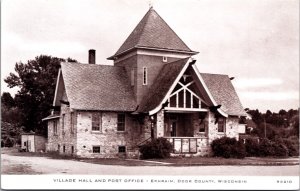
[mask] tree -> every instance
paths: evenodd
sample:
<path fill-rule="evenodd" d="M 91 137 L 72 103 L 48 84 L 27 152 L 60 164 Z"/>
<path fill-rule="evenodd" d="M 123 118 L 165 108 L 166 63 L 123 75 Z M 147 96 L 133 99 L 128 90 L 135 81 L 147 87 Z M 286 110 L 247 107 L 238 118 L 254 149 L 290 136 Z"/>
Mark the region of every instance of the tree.
<path fill-rule="evenodd" d="M 7 107 L 10 108 L 15 106 L 15 102 L 14 99 L 9 92 L 4 92 L 1 97 L 1 104 L 2 104 Z"/>
<path fill-rule="evenodd" d="M 255 125 L 259 125 L 261 122 L 265 121 L 264 120 L 261 113 L 260 113 L 258 109 L 254 110 L 248 110 L 248 113 L 252 116 L 252 120 L 257 124 Z"/>
<path fill-rule="evenodd" d="M 7 83 L 10 88 L 17 87 L 21 88 L 16 95 L 14 100 L 16 105 L 20 110 L 24 116 L 21 126 L 22 124 L 25 128 L 25 131 L 29 131 L 31 130 L 45 134 L 46 134 L 46 125 L 40 120 L 50 114 L 50 109 L 51 105 L 52 105 L 58 71 L 60 67 L 60 63 L 66 61 L 65 59 L 43 55 L 41 55 L 32 60 L 27 61 L 25 64 L 21 62 L 15 64 L 15 73 L 11 73 L 4 81 Z M 67 62 L 75 62 L 77 61 L 68 57 Z"/>
<path fill-rule="evenodd" d="M 286 117 L 287 113 L 288 112 L 283 109 L 282 108 L 279 112 L 279 115 Z"/>

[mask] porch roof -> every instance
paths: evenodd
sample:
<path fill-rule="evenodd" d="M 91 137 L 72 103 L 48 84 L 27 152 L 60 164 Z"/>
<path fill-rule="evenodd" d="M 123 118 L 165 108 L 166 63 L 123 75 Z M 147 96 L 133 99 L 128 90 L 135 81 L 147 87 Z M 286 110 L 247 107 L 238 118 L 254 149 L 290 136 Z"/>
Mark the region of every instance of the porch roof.
<path fill-rule="evenodd" d="M 60 115 L 54 114 L 48 116 L 47 117 L 42 119 L 42 121 L 50 120 L 51 119 L 60 118 Z"/>

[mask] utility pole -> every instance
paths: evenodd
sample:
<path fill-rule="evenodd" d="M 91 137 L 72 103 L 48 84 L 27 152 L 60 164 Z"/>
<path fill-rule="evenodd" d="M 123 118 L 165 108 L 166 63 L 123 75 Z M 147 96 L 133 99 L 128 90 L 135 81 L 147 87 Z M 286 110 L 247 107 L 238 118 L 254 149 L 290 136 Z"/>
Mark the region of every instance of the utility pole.
<path fill-rule="evenodd" d="M 264 116 L 264 127 L 265 139 L 266 137 L 266 121 Z"/>

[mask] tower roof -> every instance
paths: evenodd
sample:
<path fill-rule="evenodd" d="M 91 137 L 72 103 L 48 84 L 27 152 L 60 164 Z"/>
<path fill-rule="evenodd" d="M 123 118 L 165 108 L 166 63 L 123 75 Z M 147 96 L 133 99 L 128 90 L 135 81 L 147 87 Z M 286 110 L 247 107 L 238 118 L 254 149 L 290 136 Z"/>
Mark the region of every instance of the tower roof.
<path fill-rule="evenodd" d="M 125 41 L 114 55 L 107 59 L 115 59 L 113 58 L 122 54 L 130 51 L 136 48 L 147 49 L 152 49 L 163 50 L 167 51 L 188 53 L 192 55 L 198 53 L 191 50 L 178 36 L 169 26 L 158 14 L 152 7 L 149 10 L 138 24 Z"/>

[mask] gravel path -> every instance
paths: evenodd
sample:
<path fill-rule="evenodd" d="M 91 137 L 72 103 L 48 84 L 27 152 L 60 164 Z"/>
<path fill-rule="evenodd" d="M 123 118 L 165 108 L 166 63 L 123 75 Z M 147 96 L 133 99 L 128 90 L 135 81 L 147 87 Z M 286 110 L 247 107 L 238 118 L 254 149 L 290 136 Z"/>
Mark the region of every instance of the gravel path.
<path fill-rule="evenodd" d="M 14 156 L 6 154 L 1 154 L 2 165 L 2 173 L 6 174 L 74 174 L 97 175 L 217 175 L 240 176 L 246 175 L 251 176 L 263 175 L 264 176 L 299 176 L 299 166 L 295 165 L 289 166 L 199 166 L 179 167 L 157 166 L 119 166 L 94 164 L 70 160 L 60 160 L 41 157 L 30 157 Z M 22 173 L 22 167 L 25 171 Z"/>

